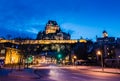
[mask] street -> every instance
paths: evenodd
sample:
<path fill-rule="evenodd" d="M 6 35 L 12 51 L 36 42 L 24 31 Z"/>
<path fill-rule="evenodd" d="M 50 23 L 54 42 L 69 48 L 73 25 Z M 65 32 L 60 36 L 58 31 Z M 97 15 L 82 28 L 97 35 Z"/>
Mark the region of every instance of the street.
<path fill-rule="evenodd" d="M 83 70 L 79 70 L 71 69 L 69 66 L 68 68 L 60 67 L 62 68 L 54 66 L 48 66 L 50 67 L 46 67 L 42 68 L 44 67 L 39 67 L 37 68 L 37 72 L 39 75 L 40 77 L 41 75 L 41 80 L 56 81 L 89 81 L 87 80 L 92 81 L 119 81 L 120 79 L 120 75 L 118 74 L 103 73 L 97 72 L 87 71 Z M 46 77 L 47 75 L 47 79 Z"/>
<path fill-rule="evenodd" d="M 40 66 L 34 67 L 35 66 L 31 67 L 34 69 L 34 73 L 30 70 L 25 71 L 27 72 L 26 74 L 21 72 L 20 71 L 18 75 L 17 76 L 18 71 L 15 75 L 14 71 L 12 75 L 9 74 L 8 76 L 0 76 L 0 81 L 89 81 L 87 80 L 92 81 L 119 81 L 120 79 L 120 74 L 105 73 L 97 72 L 90 71 L 86 70 L 79 70 L 74 68 L 68 67 L 69 68 L 64 67 L 60 67 L 53 65 L 46 65 L 48 66 L 40 67 L 42 66 L 38 67 Z M 37 76 L 33 76 L 33 74 L 35 75 Z"/>

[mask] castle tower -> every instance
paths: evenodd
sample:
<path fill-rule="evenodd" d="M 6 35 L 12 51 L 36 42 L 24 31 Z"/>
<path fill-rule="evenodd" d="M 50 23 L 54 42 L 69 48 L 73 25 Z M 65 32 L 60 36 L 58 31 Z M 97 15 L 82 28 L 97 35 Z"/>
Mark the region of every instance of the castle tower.
<path fill-rule="evenodd" d="M 103 32 L 103 36 L 104 38 L 108 37 L 108 33 L 104 30 Z"/>
<path fill-rule="evenodd" d="M 45 32 L 47 34 L 52 33 L 56 33 L 57 30 L 58 32 L 59 28 L 59 27 L 56 21 L 49 20 L 47 24 L 46 23 Z"/>
<path fill-rule="evenodd" d="M 46 40 L 50 40 L 48 39 L 53 40 L 66 40 L 70 39 L 70 34 L 68 33 L 63 32 L 60 28 L 56 21 L 50 20 L 49 20 L 46 25 L 45 28 L 46 29 L 42 32 L 39 32 L 37 36 L 37 39 L 41 40 L 39 39 L 43 40 L 42 39 Z"/>

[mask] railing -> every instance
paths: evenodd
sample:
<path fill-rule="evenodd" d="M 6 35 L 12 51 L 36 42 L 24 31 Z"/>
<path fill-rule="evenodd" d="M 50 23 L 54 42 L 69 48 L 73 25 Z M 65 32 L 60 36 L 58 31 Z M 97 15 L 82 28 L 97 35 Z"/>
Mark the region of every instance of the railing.
<path fill-rule="evenodd" d="M 25 44 L 50 44 L 54 43 L 52 44 L 57 43 L 61 44 L 66 43 L 73 44 L 79 42 L 84 43 L 88 42 L 86 40 L 82 39 L 80 40 L 24 40 L 20 43 Z M 15 40 L 0 40 L 0 43 L 4 43 L 9 42 L 15 44 L 19 44 L 19 41 Z"/>

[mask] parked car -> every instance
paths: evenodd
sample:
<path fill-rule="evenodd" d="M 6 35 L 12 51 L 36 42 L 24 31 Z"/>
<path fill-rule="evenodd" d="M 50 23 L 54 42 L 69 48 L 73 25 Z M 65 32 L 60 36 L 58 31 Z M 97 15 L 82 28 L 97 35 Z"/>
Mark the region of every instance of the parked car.
<path fill-rule="evenodd" d="M 77 65 L 86 65 L 86 62 L 88 61 L 84 60 L 78 60 L 74 63 Z"/>

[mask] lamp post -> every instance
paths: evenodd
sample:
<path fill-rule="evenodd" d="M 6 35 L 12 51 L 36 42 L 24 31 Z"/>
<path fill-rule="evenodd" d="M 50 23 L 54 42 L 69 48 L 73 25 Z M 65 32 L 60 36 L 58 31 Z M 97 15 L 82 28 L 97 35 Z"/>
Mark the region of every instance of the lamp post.
<path fill-rule="evenodd" d="M 78 58 L 74 55 L 73 57 L 74 61 L 74 66 L 75 64 L 75 60 Z"/>
<path fill-rule="evenodd" d="M 102 71 L 104 71 L 103 59 L 103 56 L 101 51 L 99 50 L 96 52 L 98 53 L 96 54 L 101 56 L 101 61 Z"/>

